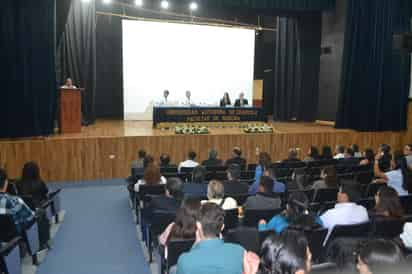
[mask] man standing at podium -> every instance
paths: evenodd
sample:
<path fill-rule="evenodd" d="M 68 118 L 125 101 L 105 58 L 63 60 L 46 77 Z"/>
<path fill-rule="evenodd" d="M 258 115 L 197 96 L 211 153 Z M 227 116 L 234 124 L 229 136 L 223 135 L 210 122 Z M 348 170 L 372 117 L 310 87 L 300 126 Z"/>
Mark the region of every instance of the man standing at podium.
<path fill-rule="evenodd" d="M 71 78 L 67 78 L 65 82 L 65 84 L 60 88 L 72 89 L 76 89 L 76 86 L 73 85 L 72 80 Z"/>

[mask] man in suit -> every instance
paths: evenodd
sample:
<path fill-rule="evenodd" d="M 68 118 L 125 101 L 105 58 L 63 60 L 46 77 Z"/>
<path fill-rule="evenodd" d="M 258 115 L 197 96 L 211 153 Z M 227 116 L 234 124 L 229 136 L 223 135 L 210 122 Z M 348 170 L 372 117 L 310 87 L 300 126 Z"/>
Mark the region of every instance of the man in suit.
<path fill-rule="evenodd" d="M 168 178 L 166 185 L 166 191 L 165 195 L 153 197 L 151 201 L 149 206 L 151 211 L 152 212 L 156 210 L 162 210 L 166 211 L 175 212 L 180 207 L 183 194 L 183 183 L 181 179 L 176 177 L 177 178 Z"/>
<path fill-rule="evenodd" d="M 214 203 L 205 203 L 200 208 L 196 225 L 196 243 L 189 252 L 182 254 L 179 258 L 177 265 L 177 274 L 191 274 L 196 273 L 209 274 L 238 274 L 243 273 L 243 258 L 245 251 L 239 244 L 226 243 L 219 237 L 224 227 L 224 210 Z"/>
<path fill-rule="evenodd" d="M 274 182 L 272 178 L 267 176 L 262 176 L 260 180 L 259 189 L 256 195 L 248 197 L 244 205 L 244 209 L 264 210 L 269 209 L 277 209 L 281 207 L 281 202 L 280 198 L 273 196 L 273 186 Z"/>
<path fill-rule="evenodd" d="M 249 188 L 248 184 L 240 182 L 241 170 L 240 166 L 236 164 L 233 164 L 228 167 L 227 171 L 227 176 L 228 180 L 224 184 L 225 194 L 228 196 L 247 194 Z"/>
<path fill-rule="evenodd" d="M 244 98 L 244 94 L 243 92 L 239 94 L 239 98 L 237 100 L 236 98 L 235 105 L 233 106 L 237 107 L 241 107 L 249 105 L 248 104 L 248 100 Z"/>
<path fill-rule="evenodd" d="M 225 164 L 227 166 L 231 166 L 229 165 L 235 164 L 239 165 L 241 169 L 245 169 L 246 165 L 246 161 L 245 159 L 241 157 L 242 153 L 241 149 L 238 147 L 234 147 L 232 153 L 232 158 L 227 160 Z"/>

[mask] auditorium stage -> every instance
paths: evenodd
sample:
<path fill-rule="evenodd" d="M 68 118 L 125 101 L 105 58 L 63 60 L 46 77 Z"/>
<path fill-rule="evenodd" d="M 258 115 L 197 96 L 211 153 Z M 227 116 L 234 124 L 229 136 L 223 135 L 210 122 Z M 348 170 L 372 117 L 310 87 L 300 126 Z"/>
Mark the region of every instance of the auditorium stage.
<path fill-rule="evenodd" d="M 99 120 L 93 125 L 82 128 L 82 132 L 78 134 L 57 134 L 53 136 L 39 138 L 10 140 L 0 140 L 0 166 L 6 167 L 11 178 L 20 176 L 20 169 L 26 161 L 33 160 L 40 164 L 43 178 L 47 181 L 60 181 L 120 178 L 127 177 L 130 171 L 130 163 L 136 156 L 138 149 L 144 148 L 157 158 L 163 152 L 170 154 L 173 162 L 177 163 L 185 158 L 186 153 L 191 149 L 197 152 L 199 160 L 203 160 L 207 157 L 208 149 L 214 147 L 218 150 L 220 158 L 225 159 L 229 157 L 233 146 L 240 146 L 248 162 L 256 163 L 256 149 L 269 152 L 275 161 L 286 157 L 289 148 L 293 147 L 300 148 L 302 158 L 310 145 L 321 146 L 327 144 L 332 145 L 358 143 L 361 148 L 370 147 L 376 148 L 380 143 L 387 143 L 396 148 L 400 148 L 410 134 L 406 132 L 358 132 L 351 130 L 336 129 L 330 126 L 323 126 L 313 123 L 300 123 L 268 122 L 274 129 L 274 133 L 258 134 L 246 134 L 236 127 L 218 128 L 210 128 L 210 134 L 190 136 L 177 135 L 171 130 L 152 129 L 152 122 Z"/>

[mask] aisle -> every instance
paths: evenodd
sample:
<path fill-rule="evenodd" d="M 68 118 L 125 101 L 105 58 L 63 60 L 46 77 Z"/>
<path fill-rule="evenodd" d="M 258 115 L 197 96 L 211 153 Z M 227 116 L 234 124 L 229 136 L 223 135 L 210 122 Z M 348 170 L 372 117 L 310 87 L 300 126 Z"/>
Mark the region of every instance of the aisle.
<path fill-rule="evenodd" d="M 103 186 L 71 187 L 65 188 L 62 194 L 62 206 L 66 211 L 65 220 L 55 238 L 53 248 L 39 268 L 37 272 L 39 274 L 150 274 L 149 266 L 144 259 L 142 251 L 137 241 L 136 232 L 127 198 L 128 194 L 124 186 L 111 186 L 107 184 Z"/>

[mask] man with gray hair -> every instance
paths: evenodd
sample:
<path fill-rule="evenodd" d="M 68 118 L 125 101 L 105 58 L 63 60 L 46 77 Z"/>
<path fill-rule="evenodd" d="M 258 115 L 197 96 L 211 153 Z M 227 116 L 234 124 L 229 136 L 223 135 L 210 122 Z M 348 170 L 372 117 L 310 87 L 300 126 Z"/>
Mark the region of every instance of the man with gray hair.
<path fill-rule="evenodd" d="M 222 166 L 223 163 L 221 159 L 218 159 L 218 153 L 216 149 L 215 148 L 211 148 L 213 149 L 210 149 L 208 159 L 204 160 L 202 163 L 203 166 L 207 167 L 211 167 Z"/>
<path fill-rule="evenodd" d="M 244 98 L 244 94 L 245 93 L 241 92 L 238 99 L 236 99 L 235 104 L 234 106 L 236 107 L 240 107 L 247 106 L 248 104 L 248 100 Z"/>

